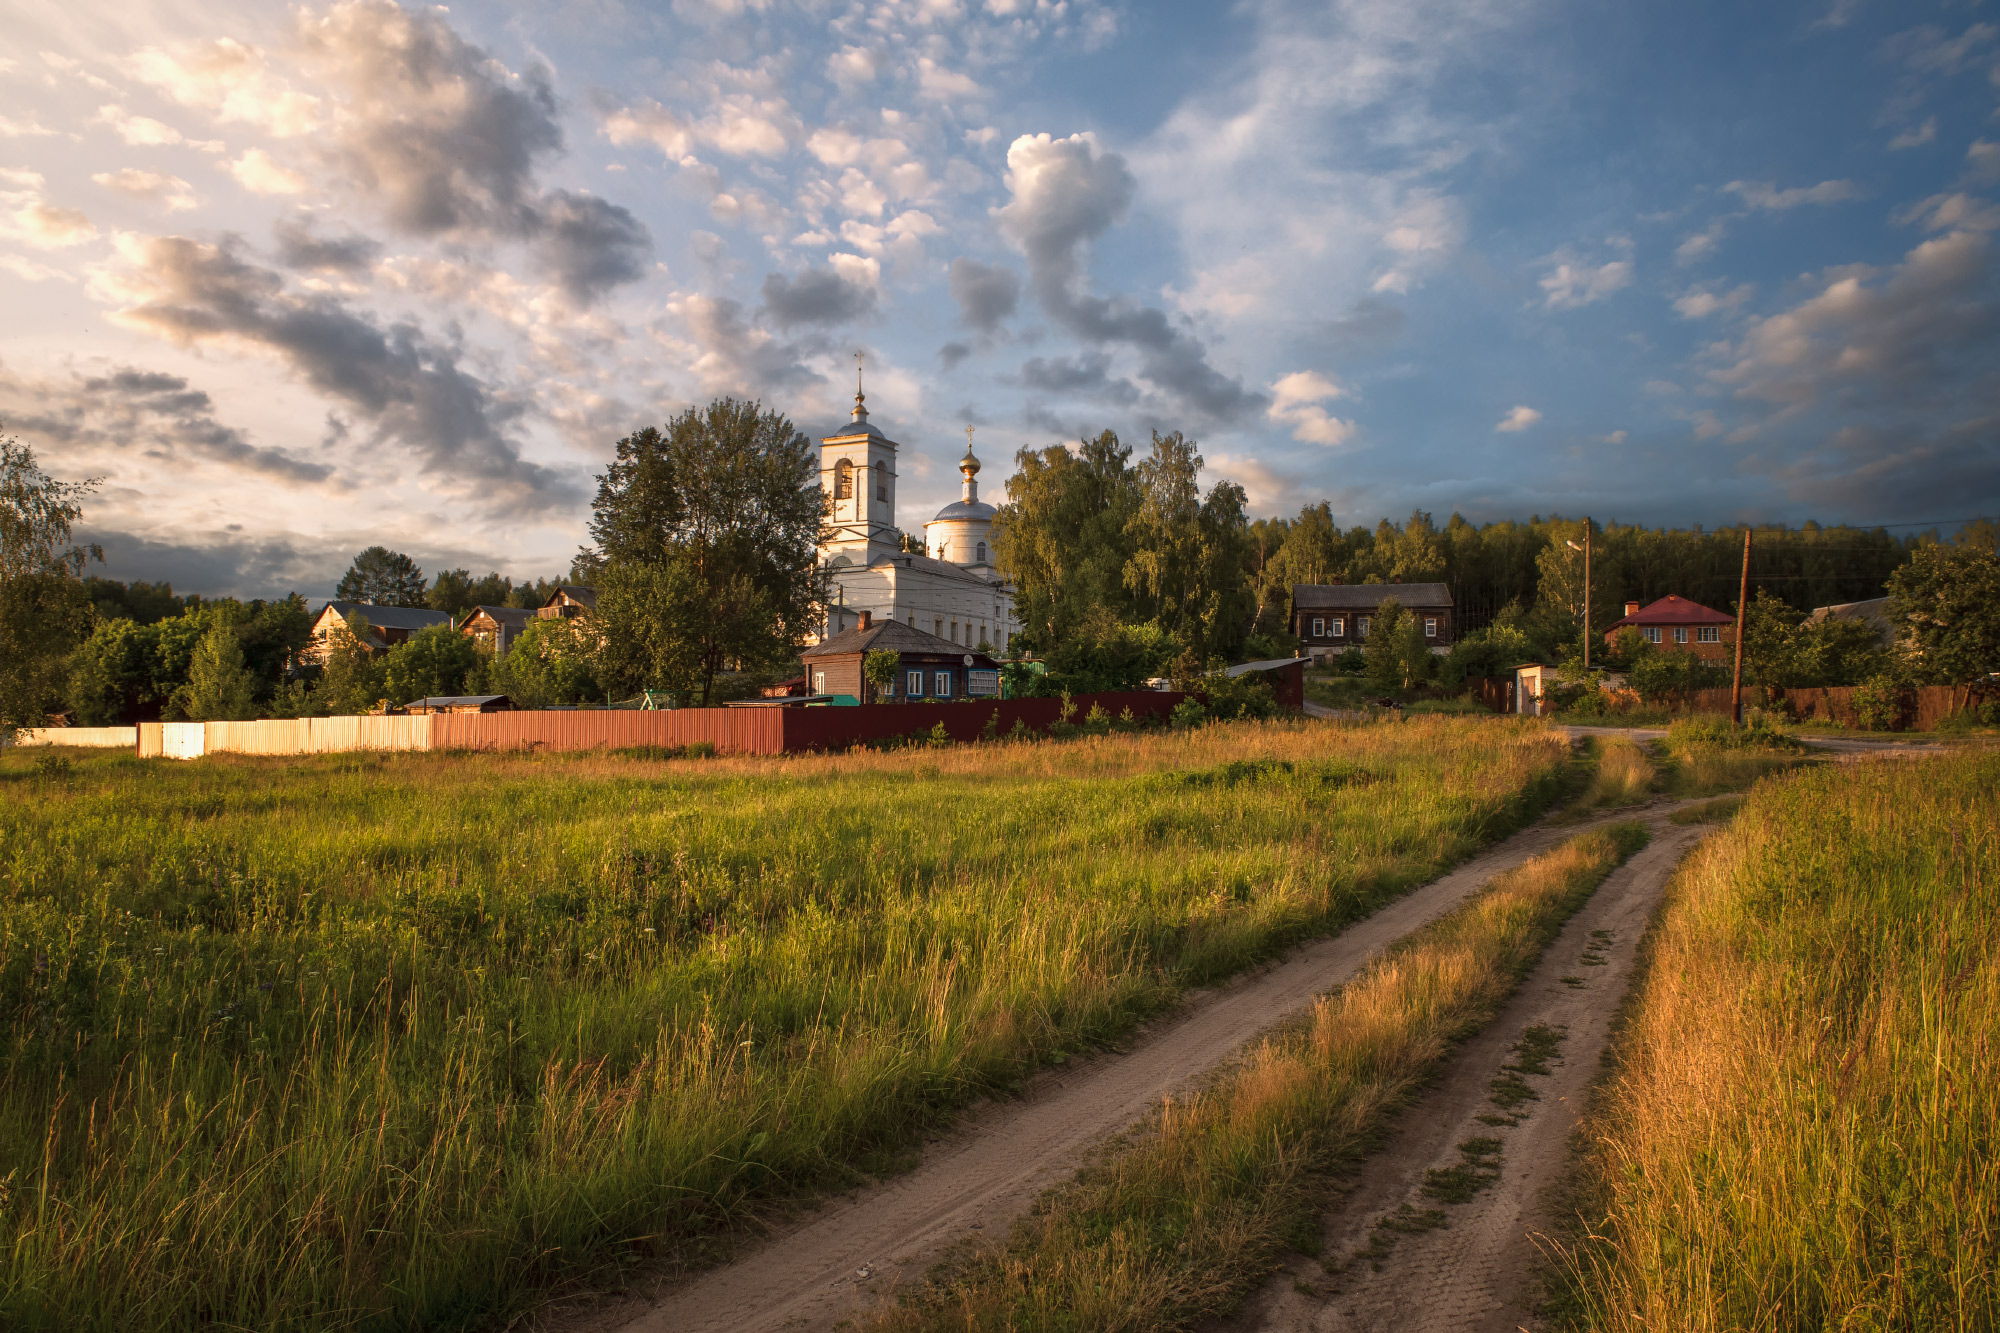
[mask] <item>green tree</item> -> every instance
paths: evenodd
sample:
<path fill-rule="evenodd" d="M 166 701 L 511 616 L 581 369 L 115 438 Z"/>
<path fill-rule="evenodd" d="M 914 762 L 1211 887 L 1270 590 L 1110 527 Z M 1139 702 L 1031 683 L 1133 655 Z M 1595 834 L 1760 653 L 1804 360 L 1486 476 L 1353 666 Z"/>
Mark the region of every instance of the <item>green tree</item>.
<path fill-rule="evenodd" d="M 615 459 L 600 480 L 590 529 L 597 546 L 588 556 L 599 567 L 596 618 L 603 636 L 603 665 L 614 683 L 625 688 L 664 688 L 695 695 L 705 704 L 714 699 L 718 673 L 777 665 L 793 656 L 823 612 L 829 577 L 817 564 L 817 548 L 827 510 L 811 444 L 782 414 L 726 397 L 619 441 Z"/>
<path fill-rule="evenodd" d="M 491 572 L 481 579 L 474 579 L 468 570 L 462 567 L 439 572 L 433 579 L 426 594 L 426 603 L 432 609 L 448 613 L 456 618 L 480 605 L 506 606 L 514 591 L 511 581 L 497 572 Z"/>
<path fill-rule="evenodd" d="M 868 685 L 872 686 L 872 697 L 878 697 L 886 693 L 892 693 L 901 664 L 901 655 L 891 650 L 875 650 L 867 653 L 863 660 L 863 676 Z M 863 699 L 867 703 L 873 699 Z"/>
<path fill-rule="evenodd" d="M 98 486 L 98 479 L 66 484 L 42 472 L 32 451 L 13 438 L 0 438 L 0 738 L 18 727 L 44 725 L 49 709 L 62 700 L 67 682 L 69 656 L 90 632 L 92 607 L 80 576 L 88 561 L 103 559 L 101 547 L 71 544 L 72 527 L 82 514 L 82 500 Z"/>
<path fill-rule="evenodd" d="M 188 681 L 172 695 L 171 712 L 192 721 L 230 721 L 251 719 L 255 711 L 255 679 L 247 668 L 240 639 L 226 612 L 219 608 L 208 615 L 208 628 L 197 646 L 191 662 Z"/>
<path fill-rule="evenodd" d="M 1808 618 L 1765 589 L 1757 590 L 1744 623 L 1745 678 L 1752 683 L 1785 688 L 1856 685 L 1883 672 L 1890 662 L 1873 623 L 1860 619 Z"/>
<path fill-rule="evenodd" d="M 1128 525 L 1141 501 L 1136 473 L 1127 465 L 1131 452 L 1112 431 L 1080 441 L 1074 452 L 1062 445 L 1016 453 L 1016 473 L 1006 484 L 1008 500 L 995 515 L 993 534 L 996 567 L 1015 585 L 1015 608 L 1023 647 L 1045 653 L 1058 644 L 1096 607 L 1106 607 L 1121 624 L 1139 618 L 1124 575 L 1133 550 Z"/>
<path fill-rule="evenodd" d="M 1969 685 L 2000 670 L 2000 556 L 1971 544 L 1922 546 L 1887 582 L 1896 624 L 1909 627 L 1908 669 L 1918 683 Z"/>
<path fill-rule="evenodd" d="M 1367 665 L 1366 674 L 1373 685 L 1385 691 L 1403 688 L 1404 672 L 1402 645 L 1402 631 L 1412 618 L 1397 598 L 1387 597 L 1379 604 L 1370 619 L 1369 631 L 1363 647 Z"/>
<path fill-rule="evenodd" d="M 1244 571 L 1247 538 L 1246 497 L 1240 485 L 1220 480 L 1203 498 L 1197 480 L 1203 461 L 1194 443 L 1177 431 L 1164 436 L 1154 432 L 1152 454 L 1137 467 L 1139 505 L 1126 527 L 1133 551 L 1123 573 L 1126 586 L 1135 596 L 1140 619 L 1153 619 L 1179 643 L 1202 658 L 1235 651 L 1247 633 L 1256 603 Z"/>
<path fill-rule="evenodd" d="M 398 705 L 429 696 L 454 696 L 467 693 L 484 681 L 485 658 L 475 641 L 447 624 L 428 627 L 416 632 L 381 655 L 381 695 Z"/>
<path fill-rule="evenodd" d="M 492 660 L 487 668 L 487 682 L 492 691 L 505 694 L 518 707 L 535 708 L 574 703 L 602 697 L 603 689 L 599 681 L 599 642 L 588 618 L 532 619 L 505 654 Z"/>
<path fill-rule="evenodd" d="M 406 555 L 376 544 L 359 552 L 337 586 L 335 599 L 369 605 L 421 608 L 427 606 L 426 585 L 422 570 Z"/>

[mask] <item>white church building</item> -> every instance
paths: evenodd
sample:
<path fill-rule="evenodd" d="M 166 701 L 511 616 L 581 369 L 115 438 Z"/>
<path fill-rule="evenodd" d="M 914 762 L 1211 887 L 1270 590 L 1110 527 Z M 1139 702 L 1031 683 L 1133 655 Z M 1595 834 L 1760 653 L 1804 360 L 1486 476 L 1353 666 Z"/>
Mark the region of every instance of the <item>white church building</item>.
<path fill-rule="evenodd" d="M 992 562 L 991 526 L 996 508 L 978 500 L 976 476 L 981 467 L 969 446 L 959 466 L 963 479 L 962 497 L 925 524 L 925 554 L 904 551 L 895 508 L 898 445 L 869 421 L 864 395 L 857 391 L 851 423 L 821 440 L 821 482 L 831 499 L 830 536 L 820 545 L 820 558 L 833 576 L 825 638 L 857 623 L 864 609 L 877 621 L 893 619 L 969 648 L 985 645 L 998 656 L 1020 625 L 1014 620 L 1012 591 Z"/>

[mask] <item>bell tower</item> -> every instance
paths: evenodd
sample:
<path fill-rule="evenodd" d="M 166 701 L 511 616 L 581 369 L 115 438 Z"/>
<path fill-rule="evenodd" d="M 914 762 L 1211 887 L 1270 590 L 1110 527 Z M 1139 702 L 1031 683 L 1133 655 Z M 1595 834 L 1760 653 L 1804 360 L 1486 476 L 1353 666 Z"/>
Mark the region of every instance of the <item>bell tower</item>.
<path fill-rule="evenodd" d="M 879 557 L 892 556 L 900 550 L 901 534 L 895 522 L 896 444 L 869 421 L 859 367 L 862 354 L 857 353 L 857 388 L 851 420 L 846 427 L 821 438 L 820 481 L 832 504 L 827 522 L 833 533 L 820 549 L 828 564 L 867 565 Z"/>

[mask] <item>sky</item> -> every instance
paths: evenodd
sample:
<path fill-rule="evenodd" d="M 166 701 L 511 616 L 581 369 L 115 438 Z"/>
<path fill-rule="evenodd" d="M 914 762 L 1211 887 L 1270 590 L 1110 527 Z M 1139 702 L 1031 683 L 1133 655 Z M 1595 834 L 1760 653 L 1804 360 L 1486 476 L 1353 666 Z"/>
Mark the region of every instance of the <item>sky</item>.
<path fill-rule="evenodd" d="M 557 576 L 584 540 L 595 480 L 622 435 L 724 394 L 763 400 L 815 437 L 847 419 L 862 351 L 871 418 L 900 443 L 898 521 L 910 531 L 955 497 L 968 424 L 996 502 L 1017 453 L 1113 429 L 1142 456 L 1153 431 L 1183 430 L 1261 516 L 1328 501 L 1343 526 L 1424 511 L 1482 521 L 1554 513 L 1657 526 L 1764 521 L 1929 524 L 2000 511 L 2000 11 L 1928 0 L 1638 0 L 1268 0 L 1205 6 L 1090 0 L 700 0 L 416 5 L 11 0 L 0 60 L 0 425 L 63 479 L 103 478 L 83 518 L 112 575 L 213 594 L 327 596 L 356 549 L 380 541 L 436 568 Z"/>

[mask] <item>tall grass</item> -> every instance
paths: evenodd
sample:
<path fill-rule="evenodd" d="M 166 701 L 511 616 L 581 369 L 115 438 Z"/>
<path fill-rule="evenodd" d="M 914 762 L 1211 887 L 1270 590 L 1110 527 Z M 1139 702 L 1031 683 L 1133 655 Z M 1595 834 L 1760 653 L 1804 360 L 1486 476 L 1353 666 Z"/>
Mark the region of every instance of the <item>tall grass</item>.
<path fill-rule="evenodd" d="M 1582 1283 L 1576 1325 L 1613 1333 L 1668 1330 L 1985 1329 L 2000 1327 L 2000 1048 L 2000 756 L 1966 755 L 1916 764 L 1894 761 L 1821 769 L 1757 788 L 1731 827 L 1696 853 L 1679 875 L 1651 946 L 1651 962 L 1599 1120 L 1595 1164 L 1604 1220 L 1575 1256 Z"/>
<path fill-rule="evenodd" d="M 1004 1250 L 974 1258 L 868 1324 L 869 1333 L 912 1333 L 916 1330 L 1176 1330 L 1229 1310 L 1262 1281 L 1286 1249 L 1318 1249 L 1319 1215 L 1332 1177 L 1400 1101 L 1436 1067 L 1454 1040 L 1488 1021 L 1564 922 L 1616 865 L 1648 840 L 1643 825 L 1633 823 L 1586 833 L 1496 879 L 1486 893 L 1412 936 L 1342 989 L 1317 1003 L 1308 1021 L 1261 1044 L 1213 1088 L 1180 1104 L 1168 1103 L 1134 1144 L 1112 1152 L 1018 1225 Z"/>
<path fill-rule="evenodd" d="M 1590 786 L 1576 805 L 1577 812 L 1636 804 L 1648 798 L 1657 775 L 1656 769 L 1639 745 L 1624 737 L 1599 737 L 1592 742 L 1598 753 L 1597 769 Z"/>
<path fill-rule="evenodd" d="M 1288 723 L 891 755 L 659 763 L 600 757 L 349 755 L 295 761 L 219 756 L 183 765 L 95 755 L 59 775 L 0 760 L 0 1326 L 13 1330 L 386 1329 L 469 1327 L 528 1308 L 554 1286 L 605 1280 L 625 1264 L 698 1265 L 773 1202 L 893 1164 L 927 1125 L 1065 1051 L 1113 1037 L 1199 983 L 1352 920 L 1544 806 L 1562 783 L 1563 747 L 1539 728 L 1430 722 L 1361 730 Z"/>

